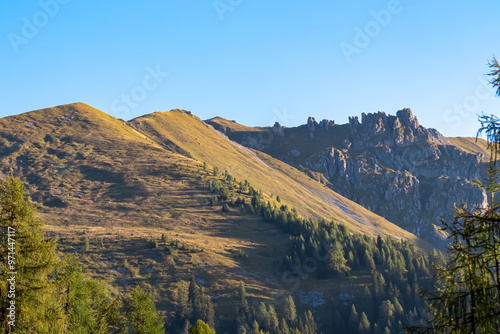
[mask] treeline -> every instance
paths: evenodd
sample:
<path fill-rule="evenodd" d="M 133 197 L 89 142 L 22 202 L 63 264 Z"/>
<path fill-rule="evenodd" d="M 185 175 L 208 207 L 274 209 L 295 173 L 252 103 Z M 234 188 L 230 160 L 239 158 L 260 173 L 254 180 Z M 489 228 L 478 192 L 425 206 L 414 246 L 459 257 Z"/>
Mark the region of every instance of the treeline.
<path fill-rule="evenodd" d="M 209 190 L 215 194 L 210 201 L 210 205 L 222 204 L 222 210 L 226 211 L 228 207 L 240 207 L 278 226 L 293 237 L 292 246 L 283 260 L 283 266 L 292 273 L 301 272 L 309 276 L 315 275 L 317 279 L 326 279 L 348 277 L 353 273 L 360 274 L 369 274 L 372 278 L 371 284 L 355 294 L 349 295 L 347 300 L 329 305 L 331 312 L 331 327 L 338 332 L 367 333 L 401 333 L 407 325 L 423 325 L 428 319 L 427 304 L 418 294 L 423 286 L 428 287 L 435 272 L 435 266 L 443 264 L 445 260 L 443 253 L 434 249 L 429 253 L 406 240 L 398 240 L 392 237 L 375 237 L 352 232 L 345 226 L 333 222 L 317 221 L 299 216 L 295 208 L 290 208 L 285 204 L 281 204 L 281 198 L 265 200 L 262 192 L 255 189 L 248 181 L 238 182 L 226 170 L 221 176 L 215 167 L 214 178 L 209 183 Z M 292 283 L 300 278 L 291 276 L 287 279 Z"/>

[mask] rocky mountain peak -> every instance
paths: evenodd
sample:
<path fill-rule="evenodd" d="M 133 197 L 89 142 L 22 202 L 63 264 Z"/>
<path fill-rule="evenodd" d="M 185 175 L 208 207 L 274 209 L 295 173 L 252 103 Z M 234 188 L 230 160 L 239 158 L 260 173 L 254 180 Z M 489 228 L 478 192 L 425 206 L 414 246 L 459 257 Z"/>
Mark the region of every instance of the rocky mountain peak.
<path fill-rule="evenodd" d="M 307 121 L 307 125 L 308 129 L 310 132 L 314 132 L 318 124 L 313 116 L 309 116 Z"/>
<path fill-rule="evenodd" d="M 411 128 L 415 132 L 419 127 L 420 126 L 417 118 L 413 116 L 412 110 L 408 108 L 404 108 L 404 109 L 397 111 L 396 117 L 397 116 L 403 126 L 407 126 Z"/>
<path fill-rule="evenodd" d="M 309 116 L 307 122 L 307 127 L 310 132 L 314 132 L 317 129 L 327 130 L 335 125 L 335 121 L 333 120 L 323 119 L 318 123 L 313 116 Z"/>
<path fill-rule="evenodd" d="M 349 117 L 349 122 L 350 132 L 352 136 L 351 140 L 353 144 L 353 148 L 363 149 L 364 148 L 379 146 L 386 146 L 390 148 L 412 145 L 416 141 L 436 141 L 442 144 L 447 144 L 446 140 L 436 129 L 427 129 L 421 126 L 409 107 L 401 110 L 397 111 L 396 116 L 388 115 L 384 112 L 368 113 L 362 113 L 360 122 L 358 117 Z"/>
<path fill-rule="evenodd" d="M 279 137 L 283 137 L 285 136 L 284 132 L 284 128 L 285 127 L 281 126 L 279 122 L 275 122 L 274 126 L 272 128 L 274 135 Z"/>

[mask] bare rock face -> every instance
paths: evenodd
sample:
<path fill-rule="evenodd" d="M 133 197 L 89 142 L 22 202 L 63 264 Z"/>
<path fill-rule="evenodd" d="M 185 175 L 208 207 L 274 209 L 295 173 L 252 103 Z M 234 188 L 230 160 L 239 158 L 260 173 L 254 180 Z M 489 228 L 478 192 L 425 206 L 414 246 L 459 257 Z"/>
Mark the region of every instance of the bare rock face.
<path fill-rule="evenodd" d="M 316 118 L 309 116 L 307 122 L 307 127 L 310 132 L 314 132 L 318 124 L 315 119 Z"/>
<path fill-rule="evenodd" d="M 408 230 L 422 237 L 428 237 L 434 233 L 433 225 L 438 225 L 442 216 L 451 217 L 454 203 L 466 202 L 474 206 L 483 206 L 486 202 L 486 194 L 471 181 L 484 175 L 484 167 L 481 163 L 482 156 L 468 153 L 448 144 L 440 146 L 439 141 L 443 142 L 444 138 L 436 132 L 428 135 L 429 130 L 424 129 L 415 135 L 418 123 L 408 118 L 404 121 L 400 121 L 398 116 L 391 125 L 384 116 L 368 114 L 362 118 L 363 122 L 354 126 L 356 130 L 352 146 L 349 138 L 343 141 L 344 152 L 332 147 L 310 156 L 306 161 L 306 166 L 312 170 L 320 172 L 331 182 L 330 187 L 341 194 Z M 387 129 L 397 129 L 392 134 Z M 438 138 L 439 140 L 428 141 L 429 138 Z M 422 135 L 426 140 L 418 139 Z M 355 120 L 349 124 L 356 124 Z"/>
<path fill-rule="evenodd" d="M 284 127 L 279 124 L 281 123 L 277 122 L 276 121 L 272 129 L 275 136 L 282 137 L 284 137 Z"/>
<path fill-rule="evenodd" d="M 359 119 L 358 116 L 353 116 L 355 117 L 350 117 L 348 118 L 349 122 L 350 130 L 351 130 L 351 134 L 353 135 L 357 134 L 357 132 L 360 127 Z"/>
<path fill-rule="evenodd" d="M 426 129 L 418 124 L 419 122 L 410 109 L 406 108 L 398 111 L 396 116 L 387 116 L 384 112 L 372 113 L 367 114 L 363 113 L 361 117 L 361 123 L 357 117 L 349 117 L 349 124 L 351 135 L 353 135 L 353 148 L 360 149 L 379 146 L 381 144 L 389 146 L 400 146 L 405 147 L 411 145 L 417 141 L 423 141 L 434 140 L 447 145 L 447 140 L 434 129 Z"/>
<path fill-rule="evenodd" d="M 324 119 L 319 123 L 319 127 L 324 130 L 328 130 L 329 128 L 334 126 L 335 124 L 336 123 L 332 120 Z"/>
<path fill-rule="evenodd" d="M 438 131 L 422 127 L 410 109 L 403 109 L 398 111 L 396 116 L 387 115 L 383 112 L 362 114 L 360 123 L 358 117 L 349 117 L 349 127 L 351 136 L 342 141 L 343 151 L 333 147 L 327 148 L 307 158 L 305 164 L 307 168 L 322 173 L 331 183 L 329 187 L 395 223 L 422 237 L 428 237 L 434 233 L 434 225 L 438 225 L 442 216 L 451 217 L 454 203 L 466 202 L 474 206 L 483 206 L 486 202 L 486 194 L 471 181 L 484 175 L 484 166 L 481 162 L 482 156 L 468 153 L 450 144 Z"/>
<path fill-rule="evenodd" d="M 412 130 L 415 131 L 419 128 L 419 123 L 416 117 L 414 117 L 412 112 L 410 108 L 406 108 L 401 110 L 397 111 L 397 115 L 398 119 L 400 119 L 402 125 L 407 126 Z"/>

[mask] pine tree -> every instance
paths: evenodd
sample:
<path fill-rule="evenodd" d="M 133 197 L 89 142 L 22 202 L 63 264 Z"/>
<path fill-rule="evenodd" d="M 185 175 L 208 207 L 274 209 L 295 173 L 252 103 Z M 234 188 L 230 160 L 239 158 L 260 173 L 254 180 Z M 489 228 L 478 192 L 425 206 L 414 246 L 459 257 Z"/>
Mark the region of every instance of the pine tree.
<path fill-rule="evenodd" d="M 257 316 L 258 316 L 259 322 L 263 324 L 266 329 L 269 329 L 270 327 L 270 317 L 268 313 L 266 305 L 262 302 L 259 303 L 259 304 Z"/>
<path fill-rule="evenodd" d="M 432 292 L 424 292 L 424 296 L 429 302 L 429 310 L 432 315 L 430 322 L 430 327 L 418 327 L 408 328 L 409 332 L 430 333 L 492 333 L 500 329 L 500 212 L 500 203 L 495 201 L 495 195 L 500 189 L 499 177 L 500 169 L 496 166 L 498 153 L 500 149 L 500 121 L 494 116 L 483 116 L 479 117 L 482 125 L 478 133 L 484 131 L 488 138 L 491 151 L 491 158 L 485 184 L 476 181 L 480 187 L 486 191 L 489 196 L 489 205 L 485 208 L 469 208 L 464 204 L 456 209 L 456 214 L 451 222 L 442 221 L 444 228 L 452 242 L 448 247 L 449 258 L 446 265 L 437 267 L 437 290 Z"/>
<path fill-rule="evenodd" d="M 239 292 L 240 303 L 243 305 L 246 305 L 247 303 L 246 299 L 247 295 L 244 283 L 243 281 L 240 281 L 240 285 Z"/>
<path fill-rule="evenodd" d="M 376 271 L 374 274 L 374 286 L 375 296 L 377 297 L 381 297 L 384 295 L 385 291 L 385 280 L 382 274 Z"/>
<path fill-rule="evenodd" d="M 332 248 L 329 252 L 328 265 L 328 269 L 332 272 L 338 274 L 343 274 L 347 273 L 351 270 L 347 265 L 347 261 L 345 258 L 344 250 L 340 242 L 335 242 Z"/>
<path fill-rule="evenodd" d="M 394 297 L 393 304 L 395 309 L 395 313 L 400 316 L 403 315 L 404 311 L 402 306 L 399 301 L 398 298 Z"/>
<path fill-rule="evenodd" d="M 150 295 L 138 286 L 132 290 L 128 296 L 124 298 L 124 307 L 127 319 L 129 322 L 131 327 L 136 333 L 151 334 L 164 334 L 164 323 L 152 300 Z"/>
<path fill-rule="evenodd" d="M 57 267 L 55 273 L 56 281 L 55 285 L 60 293 L 61 300 L 67 319 L 67 328 L 70 333 L 108 333 L 108 327 L 111 325 L 120 328 L 124 327 L 123 321 L 117 311 L 117 307 L 116 303 L 112 303 L 105 285 L 101 282 L 93 280 L 84 279 L 82 267 L 81 263 L 73 256 L 67 256 L 63 260 Z"/>
<path fill-rule="evenodd" d="M 305 312 L 304 317 L 304 334 L 313 334 L 318 333 L 318 327 L 314 319 L 314 317 L 311 311 L 309 310 Z"/>
<path fill-rule="evenodd" d="M 254 319 L 252 326 L 252 330 L 251 333 L 254 334 L 259 334 L 260 330 L 259 332 L 259 326 L 258 322 Z"/>
<path fill-rule="evenodd" d="M 488 64 L 491 69 L 491 72 L 487 75 L 493 76 L 493 78 L 490 82 L 495 89 L 496 87 L 496 95 L 500 97 L 500 65 L 495 57 L 493 57 L 493 58 Z"/>
<path fill-rule="evenodd" d="M 216 334 L 215 330 L 211 329 L 210 326 L 201 320 L 198 320 L 196 323 L 189 331 L 190 334 Z"/>
<path fill-rule="evenodd" d="M 293 300 L 292 296 L 288 296 L 284 303 L 284 318 L 290 325 L 294 325 L 297 316 L 295 304 Z"/>
<path fill-rule="evenodd" d="M 16 332 L 35 332 L 40 333 L 49 332 L 53 333 L 62 332 L 65 320 L 57 295 L 53 293 L 53 280 L 47 276 L 54 270 L 55 262 L 55 241 L 44 239 L 43 224 L 34 217 L 35 210 L 30 199 L 26 197 L 26 188 L 19 178 L 10 177 L 0 180 L 0 289 L 0 327 L 5 333 L 9 333 L 15 329 Z M 15 307 L 15 327 L 8 324 L 10 320 L 7 316 L 12 308 Z M 15 289 L 15 295 L 10 296 L 11 282 Z M 14 257 L 14 262 L 8 263 L 10 251 Z"/>
<path fill-rule="evenodd" d="M 380 322 L 386 322 L 392 318 L 395 312 L 395 308 L 393 304 L 388 300 L 386 300 L 381 303 L 379 311 L 379 316 Z"/>
<path fill-rule="evenodd" d="M 269 323 L 269 331 L 277 333 L 279 330 L 279 320 L 275 309 L 273 305 L 269 303 L 268 307 Z"/>
<path fill-rule="evenodd" d="M 354 304 L 352 304 L 349 316 L 349 322 L 351 329 L 356 330 L 359 325 L 358 312 L 357 314 L 356 308 Z"/>
<path fill-rule="evenodd" d="M 360 333 L 368 333 L 370 329 L 370 323 L 365 313 L 363 312 L 361 313 L 358 329 Z"/>
<path fill-rule="evenodd" d="M 279 328 L 280 332 L 280 334 L 290 334 L 290 329 L 285 318 L 282 318 L 280 324 Z"/>

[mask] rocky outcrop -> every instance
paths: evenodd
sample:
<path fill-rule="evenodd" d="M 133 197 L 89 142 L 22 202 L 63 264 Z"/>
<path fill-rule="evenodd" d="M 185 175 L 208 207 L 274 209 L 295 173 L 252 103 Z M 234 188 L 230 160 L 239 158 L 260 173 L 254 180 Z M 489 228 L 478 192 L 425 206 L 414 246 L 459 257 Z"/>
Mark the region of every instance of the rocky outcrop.
<path fill-rule="evenodd" d="M 272 129 L 274 135 L 279 137 L 283 137 L 285 136 L 284 131 L 284 127 L 279 124 L 281 123 L 277 122 L 276 121 Z"/>
<path fill-rule="evenodd" d="M 333 147 L 327 148 L 308 157 L 305 162 L 307 168 L 320 172 L 331 182 L 330 186 L 336 191 L 420 236 L 432 234 L 434 224 L 438 224 L 444 213 L 451 215 L 454 204 L 464 202 L 474 206 L 484 206 L 486 202 L 486 194 L 471 181 L 485 174 L 481 154 L 471 154 L 449 144 L 443 136 L 433 129 L 424 129 L 408 108 L 397 112 L 397 116 L 388 116 L 382 112 L 371 114 L 362 114 L 360 123 L 357 117 L 349 117 L 350 138 L 343 141 L 343 151 Z"/>
<path fill-rule="evenodd" d="M 319 123 L 319 127 L 324 130 L 327 130 L 335 125 L 335 122 L 332 120 L 324 119 Z"/>
<path fill-rule="evenodd" d="M 316 118 L 309 116 L 307 122 L 307 127 L 310 132 L 314 132 L 318 124 L 315 119 Z"/>
<path fill-rule="evenodd" d="M 309 138 L 312 139 L 314 138 L 314 132 L 318 129 L 322 130 L 327 131 L 335 125 L 335 121 L 326 119 L 321 120 L 318 124 L 314 117 L 310 116 L 311 117 L 308 117 L 306 125 L 309 132 Z"/>
<path fill-rule="evenodd" d="M 349 125 L 351 134 L 355 137 L 353 141 L 353 147 L 359 149 L 374 147 L 381 144 L 389 146 L 400 146 L 402 147 L 411 145 L 416 141 L 436 141 L 442 144 L 446 144 L 446 139 L 433 129 L 426 129 L 418 124 L 419 122 L 410 109 L 402 109 L 397 112 L 396 116 L 387 116 L 384 112 L 372 113 L 367 114 L 363 113 L 361 117 L 361 123 L 357 117 L 349 117 Z"/>

